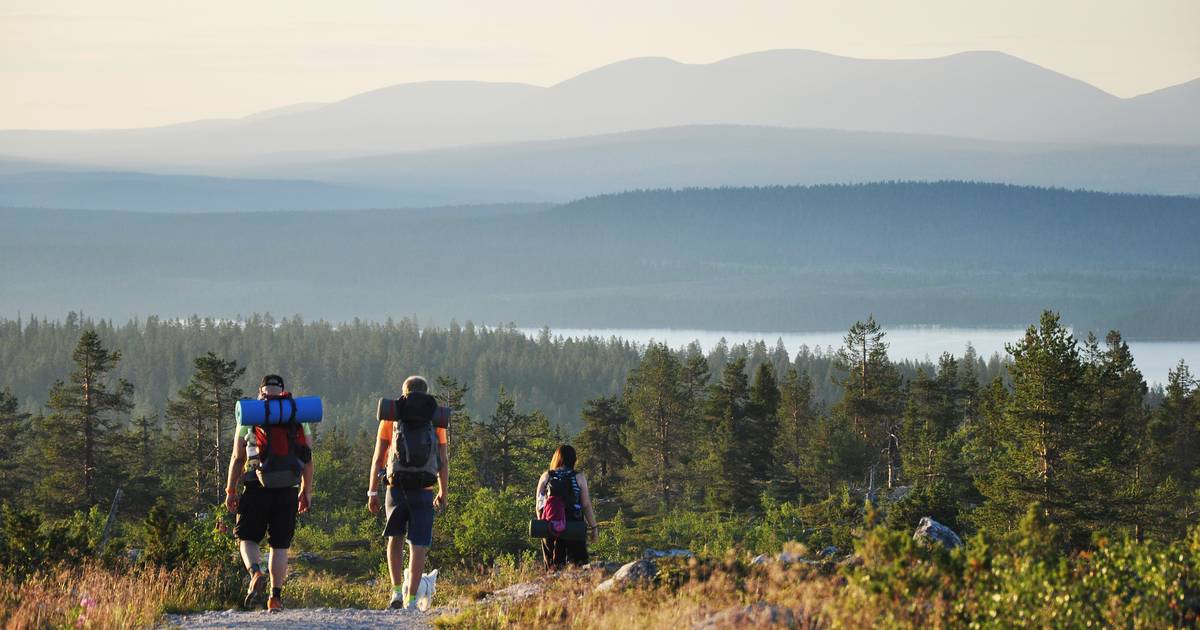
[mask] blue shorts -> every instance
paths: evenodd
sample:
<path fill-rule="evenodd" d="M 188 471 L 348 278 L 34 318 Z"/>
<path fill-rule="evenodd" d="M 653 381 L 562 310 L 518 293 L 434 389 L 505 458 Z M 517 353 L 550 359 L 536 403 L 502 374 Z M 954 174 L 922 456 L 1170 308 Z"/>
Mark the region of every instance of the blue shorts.
<path fill-rule="evenodd" d="M 431 489 L 406 489 L 396 486 L 388 486 L 385 500 L 386 514 L 386 522 L 383 534 L 384 537 L 405 536 L 412 545 L 427 547 L 431 545 L 434 516 L 433 501 L 433 493 Z"/>

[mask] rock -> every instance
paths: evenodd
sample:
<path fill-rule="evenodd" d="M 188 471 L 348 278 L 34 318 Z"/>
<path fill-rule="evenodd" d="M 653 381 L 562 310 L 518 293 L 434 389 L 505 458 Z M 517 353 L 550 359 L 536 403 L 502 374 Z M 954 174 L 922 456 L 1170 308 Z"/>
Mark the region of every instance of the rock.
<path fill-rule="evenodd" d="M 836 546 L 830 545 L 821 550 L 818 554 L 818 558 L 827 559 L 825 558 L 830 558 L 837 554 L 839 550 Z"/>
<path fill-rule="evenodd" d="M 862 566 L 863 560 L 858 554 L 849 554 L 837 562 L 837 567 L 848 568 Z"/>
<path fill-rule="evenodd" d="M 929 517 L 923 517 L 913 535 L 913 539 L 923 544 L 934 542 L 941 544 L 948 549 L 953 549 L 963 545 L 961 538 L 952 530 Z"/>
<path fill-rule="evenodd" d="M 618 570 L 622 565 L 618 563 L 609 562 L 599 561 L 594 561 L 583 567 L 583 571 L 600 571 L 604 573 L 612 573 Z"/>
<path fill-rule="evenodd" d="M 647 582 L 657 575 L 658 569 L 654 562 L 644 559 L 628 563 L 617 570 L 613 577 L 603 582 L 596 587 L 596 591 L 605 591 L 617 588 L 621 588 L 636 583 Z"/>
<path fill-rule="evenodd" d="M 751 560 L 750 565 L 765 565 L 770 562 L 771 558 L 765 554 L 760 554 Z"/>
<path fill-rule="evenodd" d="M 912 487 L 910 486 L 897 486 L 888 494 L 888 500 L 892 502 L 897 502 L 902 500 L 910 494 Z"/>
<path fill-rule="evenodd" d="M 652 559 L 676 557 L 690 558 L 695 557 L 693 553 L 687 550 L 679 549 L 672 549 L 667 551 L 663 551 L 654 549 L 646 549 L 643 554 L 643 559 L 650 560 Z"/>
<path fill-rule="evenodd" d="M 777 561 L 785 565 L 794 563 L 811 564 L 819 564 L 819 561 L 804 558 L 801 554 L 784 551 L 777 556 Z"/>
<path fill-rule="evenodd" d="M 522 601 L 530 597 L 538 595 L 542 592 L 544 588 L 543 584 L 536 582 L 528 582 L 508 586 L 492 593 L 491 598 L 498 599 L 502 599 L 514 602 Z"/>
<path fill-rule="evenodd" d="M 722 628 L 736 628 L 766 626 L 794 627 L 799 625 L 803 618 L 792 609 L 762 602 L 749 605 L 726 608 L 694 624 L 692 630 L 716 630 Z"/>

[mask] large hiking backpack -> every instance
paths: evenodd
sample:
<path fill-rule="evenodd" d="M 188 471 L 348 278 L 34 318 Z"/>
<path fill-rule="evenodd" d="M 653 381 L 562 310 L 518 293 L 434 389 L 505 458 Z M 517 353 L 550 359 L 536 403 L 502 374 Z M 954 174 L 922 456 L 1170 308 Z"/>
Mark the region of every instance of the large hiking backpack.
<path fill-rule="evenodd" d="M 256 477 L 264 488 L 288 488 L 300 484 L 305 463 L 311 460 L 311 448 L 304 435 L 303 428 L 296 420 L 296 405 L 290 393 L 286 392 L 280 396 L 268 399 L 282 401 L 285 408 L 290 403 L 290 416 L 285 423 L 259 426 L 254 427 L 254 435 L 258 453 L 259 464 L 254 468 Z"/>
<path fill-rule="evenodd" d="M 435 398 L 425 393 L 412 392 L 396 401 L 398 419 L 394 420 L 388 460 L 387 477 L 389 485 L 398 486 L 408 489 L 425 488 L 437 483 L 440 462 L 437 439 L 433 420 L 440 410 Z"/>
<path fill-rule="evenodd" d="M 579 485 L 574 470 L 549 470 L 548 474 L 547 487 L 547 497 L 540 516 L 542 520 L 548 521 L 551 536 L 559 536 L 566 530 L 568 521 L 582 521 L 582 510 Z"/>

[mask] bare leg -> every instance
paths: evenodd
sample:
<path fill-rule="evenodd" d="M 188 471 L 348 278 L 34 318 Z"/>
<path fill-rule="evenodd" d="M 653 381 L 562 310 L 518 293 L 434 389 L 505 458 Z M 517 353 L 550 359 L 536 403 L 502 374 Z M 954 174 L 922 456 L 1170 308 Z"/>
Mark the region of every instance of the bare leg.
<path fill-rule="evenodd" d="M 409 551 L 408 582 L 406 595 L 415 595 L 418 589 L 428 551 L 428 547 L 409 544 Z"/>
<path fill-rule="evenodd" d="M 270 558 L 270 575 L 273 588 L 282 588 L 284 582 L 287 574 L 288 566 L 288 549 L 273 549 Z"/>
<path fill-rule="evenodd" d="M 247 570 L 250 570 L 252 565 L 260 563 L 261 559 L 259 544 L 253 541 L 241 540 L 239 546 L 242 559 Z"/>
<path fill-rule="evenodd" d="M 401 585 L 403 578 L 403 537 L 399 536 L 389 536 L 387 544 L 387 559 L 390 579 L 393 587 Z"/>

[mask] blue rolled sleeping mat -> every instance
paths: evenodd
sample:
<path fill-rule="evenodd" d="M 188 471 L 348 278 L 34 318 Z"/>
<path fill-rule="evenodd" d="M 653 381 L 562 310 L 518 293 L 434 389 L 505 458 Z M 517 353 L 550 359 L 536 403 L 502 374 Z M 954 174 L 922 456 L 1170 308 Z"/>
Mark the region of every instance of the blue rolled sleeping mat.
<path fill-rule="evenodd" d="M 266 400 L 252 399 L 242 399 L 236 402 L 235 415 L 238 424 L 252 426 L 279 424 L 285 424 L 292 421 L 303 423 L 320 423 L 323 416 L 323 407 L 321 399 L 316 396 L 302 396 L 302 397 L 270 399 Z"/>

